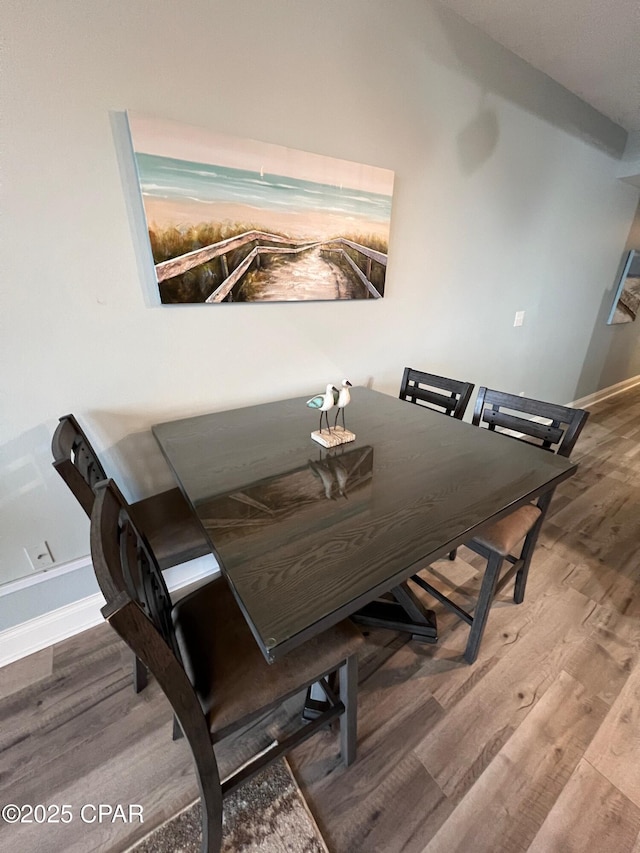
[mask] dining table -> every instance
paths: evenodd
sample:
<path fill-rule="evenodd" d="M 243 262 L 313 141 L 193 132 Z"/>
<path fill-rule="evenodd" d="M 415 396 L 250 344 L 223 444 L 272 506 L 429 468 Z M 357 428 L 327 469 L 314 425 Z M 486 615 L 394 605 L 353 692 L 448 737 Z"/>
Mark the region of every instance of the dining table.
<path fill-rule="evenodd" d="M 181 489 L 206 532 L 213 553 L 266 660 L 270 663 L 346 617 L 407 632 L 426 643 L 438 640 L 435 616 L 410 589 L 408 579 L 516 508 L 554 489 L 576 471 L 575 463 L 531 445 L 365 387 L 355 387 L 346 414 L 347 427 L 357 438 L 332 449 L 321 448 L 310 436 L 317 427 L 317 413 L 306 406 L 307 396 L 212 412 L 153 425 L 153 433 Z"/>

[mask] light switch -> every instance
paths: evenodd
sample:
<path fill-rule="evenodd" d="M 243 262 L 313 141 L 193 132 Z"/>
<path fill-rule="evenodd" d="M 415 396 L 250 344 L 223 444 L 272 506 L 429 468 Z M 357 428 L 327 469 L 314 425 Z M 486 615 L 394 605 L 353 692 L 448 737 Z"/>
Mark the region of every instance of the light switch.
<path fill-rule="evenodd" d="M 514 327 L 522 326 L 524 321 L 525 311 L 516 311 L 515 316 L 514 323 Z"/>

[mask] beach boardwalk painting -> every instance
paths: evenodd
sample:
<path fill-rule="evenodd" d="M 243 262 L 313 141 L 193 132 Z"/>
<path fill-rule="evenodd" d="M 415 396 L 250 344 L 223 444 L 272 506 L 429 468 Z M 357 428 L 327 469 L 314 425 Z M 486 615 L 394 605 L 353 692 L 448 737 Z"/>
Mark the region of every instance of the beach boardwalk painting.
<path fill-rule="evenodd" d="M 129 112 L 128 119 L 161 303 L 196 303 L 302 301 L 381 298 L 384 294 L 393 185 L 393 171 L 247 139 L 232 138 L 209 130 Z"/>
<path fill-rule="evenodd" d="M 620 277 L 611 311 L 608 320 L 608 324 L 619 324 L 632 322 L 636 320 L 640 307 L 640 250 L 631 250 L 625 255 L 622 273 Z"/>

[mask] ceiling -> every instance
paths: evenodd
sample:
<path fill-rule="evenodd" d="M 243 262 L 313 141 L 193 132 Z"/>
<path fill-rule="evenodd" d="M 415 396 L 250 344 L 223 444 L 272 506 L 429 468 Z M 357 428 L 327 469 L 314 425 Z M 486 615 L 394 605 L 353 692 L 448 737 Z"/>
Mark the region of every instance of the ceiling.
<path fill-rule="evenodd" d="M 447 6 L 537 69 L 545 73 L 629 132 L 640 131 L 640 3 L 635 0 L 496 0 L 441 0 Z"/>

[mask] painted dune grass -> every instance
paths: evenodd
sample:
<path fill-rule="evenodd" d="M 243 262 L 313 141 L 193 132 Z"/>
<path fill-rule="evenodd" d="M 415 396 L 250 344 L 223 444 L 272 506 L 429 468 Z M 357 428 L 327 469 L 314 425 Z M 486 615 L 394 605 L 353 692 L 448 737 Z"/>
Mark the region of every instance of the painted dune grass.
<path fill-rule="evenodd" d="M 193 251 L 255 229 L 255 225 L 251 224 L 210 222 L 178 228 L 174 226 L 163 229 L 148 229 L 155 264 L 178 257 Z M 218 257 L 158 284 L 162 304 L 204 303 L 209 295 L 223 282 L 228 273 L 224 268 L 222 258 Z M 248 244 L 226 255 L 227 264 L 230 269 L 235 269 L 251 251 L 251 246 Z"/>
<path fill-rule="evenodd" d="M 129 114 L 129 118 L 140 192 L 142 197 L 160 297 L 164 304 L 230 301 L 264 301 L 342 299 L 380 297 L 384 293 L 393 183 L 392 171 L 250 140 L 233 139 L 204 129 Z"/>
<path fill-rule="evenodd" d="M 158 284 L 163 304 L 204 303 L 208 296 L 220 286 L 230 271 L 234 270 L 247 257 L 255 243 L 251 242 L 226 255 L 227 270 L 223 267 L 222 258 L 215 258 Z M 149 229 L 149 237 L 155 263 L 159 263 L 259 228 L 253 223 L 219 223 L 213 222 L 187 226 L 180 228 L 173 226 L 162 229 Z M 261 258 L 261 269 L 251 269 L 244 276 L 241 284 L 234 290 L 233 301 L 245 302 L 261 300 L 265 275 L 287 267 L 291 271 L 300 258 L 278 255 L 266 255 Z M 376 234 L 340 234 L 350 241 L 387 254 L 387 242 Z M 336 254 L 331 263 L 341 270 L 343 275 L 354 281 L 353 290 L 364 298 L 366 294 L 345 260 Z M 374 263 L 369 274 L 372 283 L 383 296 L 385 281 L 384 268 Z M 346 246 L 345 251 L 362 272 L 366 273 L 366 259 L 358 252 Z M 289 236 L 283 232 L 272 232 L 285 239 Z"/>

